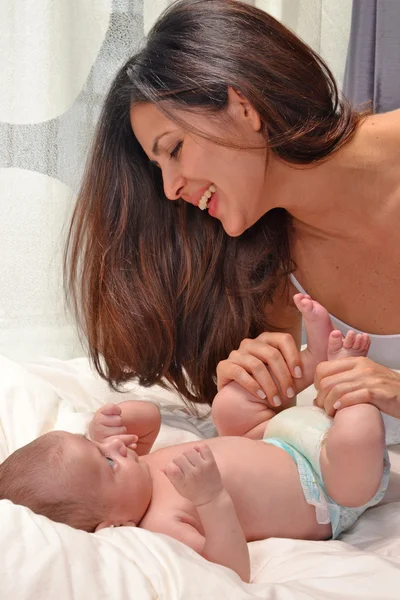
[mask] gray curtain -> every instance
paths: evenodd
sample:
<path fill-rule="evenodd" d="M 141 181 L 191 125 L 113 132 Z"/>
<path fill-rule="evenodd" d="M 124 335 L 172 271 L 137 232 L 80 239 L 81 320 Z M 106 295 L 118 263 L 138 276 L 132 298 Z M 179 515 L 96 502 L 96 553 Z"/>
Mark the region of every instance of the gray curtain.
<path fill-rule="evenodd" d="M 343 89 L 345 96 L 359 107 L 370 101 L 375 112 L 383 112 L 395 109 L 400 107 L 400 0 L 353 0 L 351 29 Z"/>

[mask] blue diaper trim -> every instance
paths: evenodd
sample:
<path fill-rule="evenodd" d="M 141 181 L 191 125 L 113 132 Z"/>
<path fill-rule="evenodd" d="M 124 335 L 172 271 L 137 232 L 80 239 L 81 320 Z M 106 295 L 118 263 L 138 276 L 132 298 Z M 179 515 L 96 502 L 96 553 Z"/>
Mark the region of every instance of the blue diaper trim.
<path fill-rule="evenodd" d="M 390 459 L 387 451 L 385 448 L 383 474 L 380 486 L 374 497 L 367 503 L 359 507 L 345 507 L 338 504 L 330 498 L 326 491 L 322 480 L 313 468 L 307 458 L 291 445 L 278 438 L 265 438 L 264 442 L 277 446 L 287 452 L 293 459 L 297 466 L 300 480 L 305 497 L 308 503 L 315 506 L 317 519 L 318 523 L 331 523 L 332 527 L 332 539 L 336 539 L 342 532 L 350 527 L 359 517 L 367 509 L 379 503 L 383 498 L 388 486 L 390 474 Z"/>

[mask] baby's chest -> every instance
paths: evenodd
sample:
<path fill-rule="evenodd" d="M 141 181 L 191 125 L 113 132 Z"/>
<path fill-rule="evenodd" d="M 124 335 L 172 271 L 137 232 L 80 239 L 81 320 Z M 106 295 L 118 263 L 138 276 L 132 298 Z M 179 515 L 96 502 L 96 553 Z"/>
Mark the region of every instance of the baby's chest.
<path fill-rule="evenodd" d="M 160 524 L 166 525 L 174 520 L 181 520 L 192 525 L 197 529 L 201 527 L 198 515 L 194 504 L 179 494 L 164 474 L 160 473 L 159 477 L 153 478 L 153 491 L 150 505 L 141 523 L 141 527 L 151 530 L 156 531 L 160 530 Z"/>

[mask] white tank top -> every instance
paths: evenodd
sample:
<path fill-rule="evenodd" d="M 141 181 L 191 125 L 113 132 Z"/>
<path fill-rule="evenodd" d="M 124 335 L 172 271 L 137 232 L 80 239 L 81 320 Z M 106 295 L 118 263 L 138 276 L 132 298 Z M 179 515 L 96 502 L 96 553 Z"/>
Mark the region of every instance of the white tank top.
<path fill-rule="evenodd" d="M 369 334 L 371 341 L 370 349 L 368 353 L 368 357 L 375 362 L 385 366 L 389 368 L 399 370 L 400 368 L 400 334 L 385 335 Z M 357 333 L 364 333 L 361 331 L 348 325 L 334 316 L 335 315 L 330 315 L 332 321 L 335 328 L 341 331 L 344 336 L 351 328 Z M 306 292 L 299 283 L 293 274 L 290 274 L 290 280 L 299 292 L 306 294 Z"/>
<path fill-rule="evenodd" d="M 369 334 L 371 341 L 370 349 L 368 353 L 368 357 L 375 362 L 391 369 L 400 370 L 400 334 L 385 335 Z M 386 445 L 400 444 L 400 420 L 382 413 L 383 421 L 384 421 L 386 433 Z M 363 332 L 353 327 L 351 327 L 336 317 L 330 314 L 333 325 L 345 335 L 351 329 L 359 333 Z M 289 278 L 298 291 L 305 294 L 307 293 L 292 273 Z"/>

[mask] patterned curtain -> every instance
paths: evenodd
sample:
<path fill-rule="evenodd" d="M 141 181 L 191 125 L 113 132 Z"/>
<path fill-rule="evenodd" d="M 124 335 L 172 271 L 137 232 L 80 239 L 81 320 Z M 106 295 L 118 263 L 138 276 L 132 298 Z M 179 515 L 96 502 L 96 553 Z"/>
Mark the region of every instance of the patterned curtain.
<path fill-rule="evenodd" d="M 62 254 L 66 228 L 82 173 L 85 157 L 106 89 L 121 63 L 135 51 L 143 35 L 143 0 L 5 0 L 0 3 L 0 310 L 0 353 L 15 358 L 24 359 L 44 355 L 66 358 L 82 353 L 73 327 L 65 313 L 62 289 Z"/>

